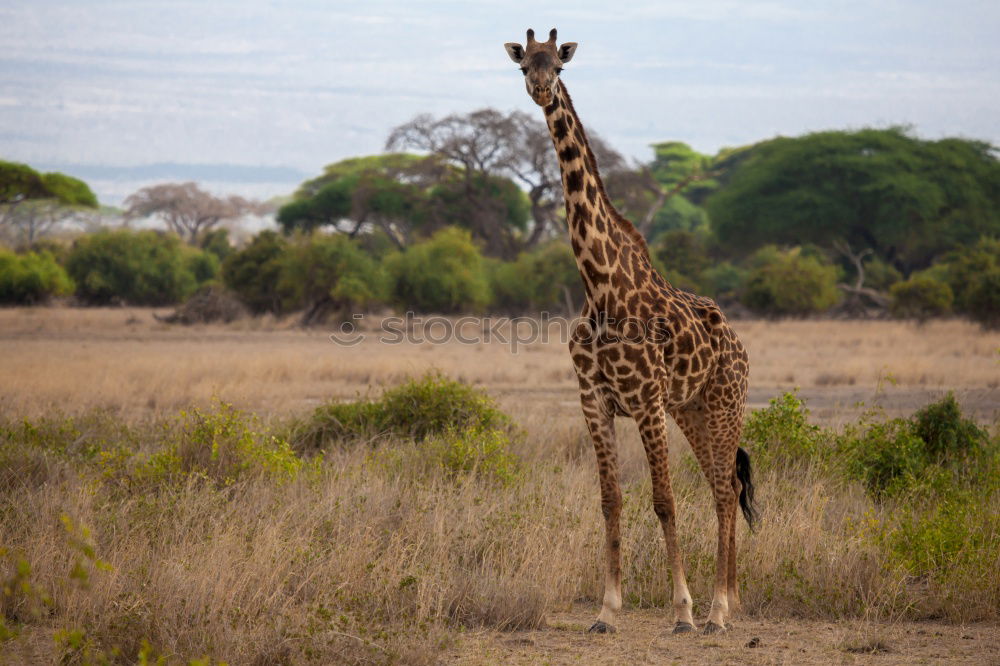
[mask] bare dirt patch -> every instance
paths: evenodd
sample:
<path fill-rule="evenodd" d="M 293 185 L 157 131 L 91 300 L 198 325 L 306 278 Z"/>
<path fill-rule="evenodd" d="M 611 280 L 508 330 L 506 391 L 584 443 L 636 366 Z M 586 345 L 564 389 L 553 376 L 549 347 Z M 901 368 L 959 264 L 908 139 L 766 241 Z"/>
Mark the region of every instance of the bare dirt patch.
<path fill-rule="evenodd" d="M 880 623 L 807 621 L 789 618 L 759 619 L 737 618 L 726 634 L 707 636 L 698 634 L 670 635 L 670 617 L 666 611 L 646 610 L 625 611 L 620 615 L 619 631 L 611 636 L 585 633 L 599 608 L 578 604 L 570 611 L 550 614 L 547 627 L 534 631 L 508 633 L 483 631 L 465 633 L 441 659 L 447 664 L 481 664 L 485 663 L 574 665 L 599 664 L 872 664 L 882 665 L 943 663 L 970 664 L 1000 664 L 1000 628 L 990 625 L 961 626 L 921 622 Z"/>

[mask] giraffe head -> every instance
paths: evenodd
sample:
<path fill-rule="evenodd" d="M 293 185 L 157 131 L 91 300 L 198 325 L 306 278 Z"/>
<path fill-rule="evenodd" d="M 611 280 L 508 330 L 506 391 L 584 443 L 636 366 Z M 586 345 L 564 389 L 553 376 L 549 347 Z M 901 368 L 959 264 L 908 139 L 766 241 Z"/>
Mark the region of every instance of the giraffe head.
<path fill-rule="evenodd" d="M 548 42 L 539 42 L 534 39 L 534 30 L 527 29 L 527 41 L 524 47 L 517 43 L 506 43 L 505 47 L 511 59 L 521 67 L 528 93 L 539 106 L 546 106 L 551 102 L 556 91 L 562 66 L 572 58 L 577 46 L 576 42 L 568 42 L 556 47 L 557 30 L 553 28 L 550 32 Z"/>

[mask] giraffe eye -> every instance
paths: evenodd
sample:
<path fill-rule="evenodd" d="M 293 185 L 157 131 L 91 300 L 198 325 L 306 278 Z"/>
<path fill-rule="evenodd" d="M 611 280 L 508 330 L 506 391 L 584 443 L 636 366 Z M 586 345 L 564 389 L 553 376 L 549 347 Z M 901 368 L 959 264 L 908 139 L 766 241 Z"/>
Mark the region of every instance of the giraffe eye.
<path fill-rule="evenodd" d="M 527 67 L 520 67 L 522 74 L 527 75 L 528 71 Z"/>
<path fill-rule="evenodd" d="M 564 68 L 558 67 L 554 69 L 557 75 L 561 74 Z"/>

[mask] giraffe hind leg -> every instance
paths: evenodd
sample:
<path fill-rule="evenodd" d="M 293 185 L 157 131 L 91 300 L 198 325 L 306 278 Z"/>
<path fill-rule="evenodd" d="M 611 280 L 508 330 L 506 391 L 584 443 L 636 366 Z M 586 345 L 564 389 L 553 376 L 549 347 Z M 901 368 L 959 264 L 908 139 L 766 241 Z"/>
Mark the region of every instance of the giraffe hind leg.
<path fill-rule="evenodd" d="M 674 634 L 693 632 L 695 627 L 692 611 L 692 601 L 685 575 L 682 557 L 677 543 L 676 526 L 676 508 L 669 478 L 668 447 L 666 413 L 658 402 L 636 421 L 639 428 L 648 461 L 652 482 L 653 510 L 661 522 L 673 586 L 672 596 L 674 612 Z"/>
<path fill-rule="evenodd" d="M 694 408 L 675 412 L 674 417 L 680 428 L 687 438 L 712 491 L 715 502 L 718 532 L 716 572 L 712 605 L 704 630 L 709 633 L 725 630 L 725 621 L 732 609 L 729 602 L 730 589 L 736 591 L 736 574 L 735 523 L 739 492 L 734 486 L 736 441 L 719 427 L 720 417 L 707 409 L 703 402 L 699 402 Z"/>

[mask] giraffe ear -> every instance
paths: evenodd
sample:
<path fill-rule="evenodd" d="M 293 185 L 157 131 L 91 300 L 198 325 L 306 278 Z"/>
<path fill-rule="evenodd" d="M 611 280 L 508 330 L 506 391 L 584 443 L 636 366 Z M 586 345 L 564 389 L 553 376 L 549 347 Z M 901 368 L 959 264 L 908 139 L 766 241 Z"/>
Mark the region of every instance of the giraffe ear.
<path fill-rule="evenodd" d="M 520 63 L 523 59 L 525 54 L 522 46 L 517 43 L 505 43 L 504 46 L 511 59 L 516 63 Z"/>
<path fill-rule="evenodd" d="M 568 42 L 563 44 L 559 47 L 558 54 L 559 59 L 563 63 L 569 62 L 572 58 L 577 47 L 577 42 Z"/>

